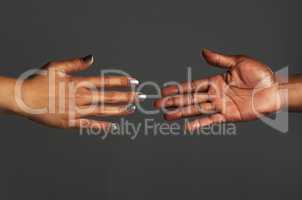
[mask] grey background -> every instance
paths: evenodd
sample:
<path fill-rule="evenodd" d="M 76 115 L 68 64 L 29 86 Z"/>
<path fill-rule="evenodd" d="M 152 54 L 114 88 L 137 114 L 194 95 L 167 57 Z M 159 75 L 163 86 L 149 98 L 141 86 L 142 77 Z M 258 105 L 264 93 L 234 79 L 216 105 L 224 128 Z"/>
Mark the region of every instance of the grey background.
<path fill-rule="evenodd" d="M 133 141 L 126 137 L 111 137 L 104 141 L 98 137 L 88 136 L 80 137 L 76 131 L 58 130 L 41 126 L 25 119 L 12 116 L 1 116 L 0 163 L 0 199 L 177 199 L 302 199 L 302 156 L 301 114 L 290 114 L 290 130 L 287 135 L 283 135 L 259 121 L 237 124 L 238 135 L 229 137 L 213 136 L 184 137 L 178 136 L 140 136 Z M 0 29 L 1 75 L 16 76 L 28 69 L 39 67 L 47 61 L 64 58 L 94 54 L 96 61 L 95 67 L 84 74 L 89 75 L 97 73 L 101 69 L 114 66 L 127 71 L 141 80 L 153 80 L 161 84 L 166 81 L 175 80 L 180 81 L 186 79 L 185 70 L 186 66 L 192 66 L 195 79 L 221 71 L 209 67 L 199 56 L 200 49 L 206 47 L 228 53 L 245 54 L 255 57 L 271 66 L 275 70 L 289 64 L 291 73 L 301 73 L 302 2 L 298 0 L 286 1 L 263 0 L 259 1 L 244 1 L 240 0 L 220 1 L 211 0 L 199 1 L 92 1 L 53 1 L 31 0 L 24 1 L 2 0 L 0 4 Z M 128 119 L 133 122 L 141 122 L 148 116 L 139 113 Z M 152 116 L 156 122 L 162 122 L 160 115 Z"/>

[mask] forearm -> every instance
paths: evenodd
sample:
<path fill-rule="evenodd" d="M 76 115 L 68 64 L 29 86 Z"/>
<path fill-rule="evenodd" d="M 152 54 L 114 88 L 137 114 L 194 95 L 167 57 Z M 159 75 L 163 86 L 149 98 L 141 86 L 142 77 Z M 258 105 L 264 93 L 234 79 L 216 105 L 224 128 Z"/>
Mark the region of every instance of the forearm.
<path fill-rule="evenodd" d="M 297 112 L 301 112 L 302 110 L 302 74 L 298 74 L 300 75 L 296 75 L 290 76 L 286 82 L 284 80 L 280 79 L 278 80 L 280 83 L 280 93 L 282 97 L 283 107 L 287 107 L 289 111 Z"/>
<path fill-rule="evenodd" d="M 14 90 L 15 85 L 16 81 L 15 79 L 6 77 L 0 76 L 0 110 L 6 112 L 16 112 L 16 104 Z"/>

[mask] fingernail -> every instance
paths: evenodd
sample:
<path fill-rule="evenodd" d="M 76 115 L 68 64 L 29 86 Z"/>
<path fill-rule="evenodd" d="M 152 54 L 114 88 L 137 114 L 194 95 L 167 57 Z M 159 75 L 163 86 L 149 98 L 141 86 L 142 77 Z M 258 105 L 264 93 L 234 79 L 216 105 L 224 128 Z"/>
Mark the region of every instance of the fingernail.
<path fill-rule="evenodd" d="M 131 78 L 129 80 L 129 84 L 135 86 L 139 84 L 139 81 L 137 79 Z"/>
<path fill-rule="evenodd" d="M 141 100 L 145 100 L 147 97 L 147 95 L 142 93 L 139 93 L 138 95 L 138 99 Z"/>
<path fill-rule="evenodd" d="M 86 56 L 82 58 L 84 62 L 88 65 L 91 65 L 94 61 L 93 55 L 90 55 Z"/>
<path fill-rule="evenodd" d="M 112 123 L 111 126 L 111 130 L 117 130 L 118 129 L 118 125 L 116 123 Z"/>
<path fill-rule="evenodd" d="M 212 53 L 212 51 L 206 48 L 205 47 L 202 51 L 202 52 L 207 53 Z"/>
<path fill-rule="evenodd" d="M 136 110 L 136 106 L 134 105 L 130 105 L 126 108 L 127 112 L 132 113 Z"/>

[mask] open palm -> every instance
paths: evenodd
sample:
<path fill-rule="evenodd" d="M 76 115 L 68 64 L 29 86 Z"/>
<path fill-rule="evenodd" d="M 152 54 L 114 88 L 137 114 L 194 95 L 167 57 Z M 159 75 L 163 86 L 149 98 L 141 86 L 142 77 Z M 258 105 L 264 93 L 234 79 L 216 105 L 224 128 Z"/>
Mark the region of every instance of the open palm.
<path fill-rule="evenodd" d="M 263 64 L 251 58 L 244 56 L 229 56 L 216 53 L 208 50 L 203 50 L 203 56 L 209 64 L 215 66 L 226 69 L 226 73 L 213 76 L 208 78 L 166 87 L 162 89 L 163 98 L 155 102 L 155 107 L 176 107 L 176 110 L 168 110 L 164 115 L 165 119 L 171 120 L 204 114 L 208 115 L 201 118 L 185 124 L 188 130 L 193 130 L 210 124 L 231 121 L 240 121 L 257 119 L 259 116 L 277 111 L 281 106 L 281 101 L 279 95 L 278 85 L 270 68 Z"/>

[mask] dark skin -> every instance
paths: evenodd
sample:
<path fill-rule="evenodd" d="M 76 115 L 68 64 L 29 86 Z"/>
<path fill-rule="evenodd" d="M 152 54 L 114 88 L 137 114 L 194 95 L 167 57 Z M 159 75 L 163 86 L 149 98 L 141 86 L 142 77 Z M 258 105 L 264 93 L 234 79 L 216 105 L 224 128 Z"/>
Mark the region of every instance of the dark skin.
<path fill-rule="evenodd" d="M 224 55 L 207 50 L 203 50 L 202 55 L 210 65 L 225 69 L 225 73 L 202 79 L 162 88 L 162 98 L 154 102 L 156 108 L 170 108 L 164 115 L 165 120 L 173 120 L 195 116 L 201 116 L 197 120 L 187 123 L 185 128 L 190 131 L 215 123 L 254 120 L 264 115 L 276 112 L 285 107 L 292 111 L 302 111 L 302 75 L 290 76 L 288 82 L 274 75 L 268 66 L 250 57 L 239 55 Z M 20 115 L 48 126 L 63 128 L 97 127 L 103 129 L 110 129 L 116 127 L 114 123 L 89 119 L 90 116 L 122 116 L 134 113 L 135 107 L 129 105 L 146 98 L 146 95 L 137 93 L 133 91 L 126 92 L 112 91 L 93 92 L 88 88 L 91 84 L 99 89 L 116 87 L 127 88 L 138 84 L 137 80 L 131 77 L 119 76 L 101 76 L 84 77 L 72 76 L 73 72 L 85 70 L 93 63 L 93 56 L 51 62 L 42 67 L 45 75 L 37 75 L 25 80 L 22 85 L 22 98 L 25 104 L 33 109 L 46 108 L 45 112 L 38 114 L 26 111 L 17 104 L 16 90 L 17 79 L 0 76 L 0 109 Z M 60 84 L 68 85 L 73 84 L 78 89 L 71 94 L 68 87 L 60 91 Z M 97 104 L 92 110 L 85 110 L 89 106 Z M 55 93 L 49 92 L 50 88 L 56 88 Z M 60 102 L 53 104 L 52 110 L 49 106 L 52 102 Z M 49 82 L 49 77 L 53 77 L 55 81 Z M 71 118 L 70 112 L 74 114 Z"/>
<path fill-rule="evenodd" d="M 275 77 L 270 68 L 264 64 L 256 60 L 246 56 L 238 55 L 224 55 L 208 50 L 202 50 L 202 56 L 210 65 L 225 69 L 226 73 L 213 76 L 205 79 L 197 80 L 190 82 L 186 82 L 179 85 L 173 85 L 162 88 L 162 98 L 154 102 L 155 108 L 177 108 L 173 110 L 169 110 L 164 113 L 165 120 L 174 120 L 194 116 L 201 116 L 201 118 L 192 121 L 186 124 L 185 128 L 190 131 L 209 125 L 216 123 L 254 120 L 264 115 L 278 111 L 284 106 L 288 106 L 297 110 L 301 109 L 302 105 L 301 99 L 302 95 L 301 92 L 294 92 L 293 90 L 301 85 L 301 77 L 293 79 L 290 83 L 283 83 Z M 289 93 L 289 100 L 288 102 L 284 90 L 290 88 Z"/>

